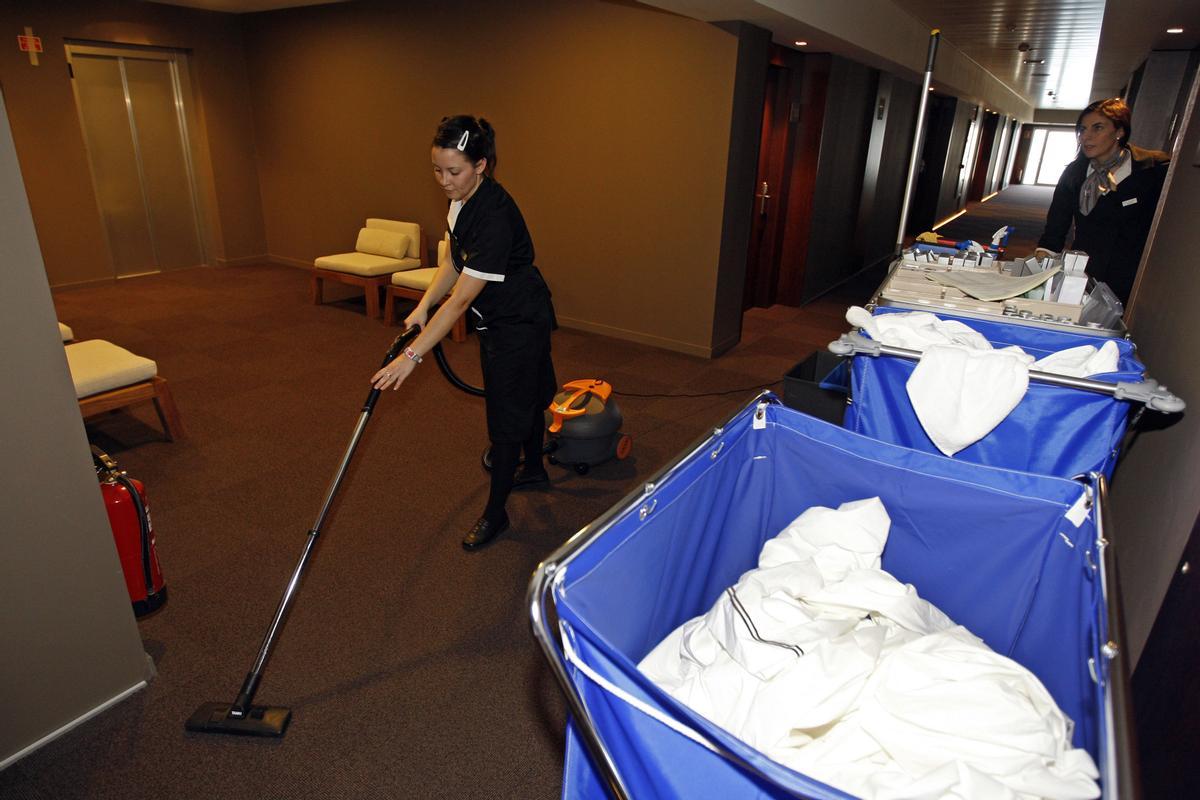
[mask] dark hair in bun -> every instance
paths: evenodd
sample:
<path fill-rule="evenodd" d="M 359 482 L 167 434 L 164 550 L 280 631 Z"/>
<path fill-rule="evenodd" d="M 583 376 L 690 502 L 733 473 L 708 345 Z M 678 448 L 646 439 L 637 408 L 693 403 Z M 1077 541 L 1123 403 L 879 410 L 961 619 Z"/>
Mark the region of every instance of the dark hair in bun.
<path fill-rule="evenodd" d="M 434 147 L 456 149 L 462 152 L 473 164 L 482 159 L 487 159 L 485 171 L 489 176 L 493 173 L 496 163 L 495 131 L 485 118 L 477 118 L 466 114 L 442 118 L 432 143 Z"/>

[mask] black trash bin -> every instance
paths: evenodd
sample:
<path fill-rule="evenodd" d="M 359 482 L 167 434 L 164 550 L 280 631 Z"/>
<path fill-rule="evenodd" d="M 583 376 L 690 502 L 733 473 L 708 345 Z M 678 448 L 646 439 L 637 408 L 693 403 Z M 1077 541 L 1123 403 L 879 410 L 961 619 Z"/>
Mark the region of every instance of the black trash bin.
<path fill-rule="evenodd" d="M 847 359 L 821 349 L 796 365 L 784 376 L 783 398 L 785 405 L 828 422 L 841 425 L 849 391 L 849 373 Z"/>

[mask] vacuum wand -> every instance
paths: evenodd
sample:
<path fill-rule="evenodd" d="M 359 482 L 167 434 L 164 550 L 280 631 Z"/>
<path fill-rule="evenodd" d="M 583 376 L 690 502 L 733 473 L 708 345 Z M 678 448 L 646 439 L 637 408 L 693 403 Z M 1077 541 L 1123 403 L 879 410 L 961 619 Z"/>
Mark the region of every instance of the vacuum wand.
<path fill-rule="evenodd" d="M 291 718 L 290 708 L 275 706 L 253 706 L 253 700 L 273 646 L 315 546 L 318 537 L 381 391 L 373 388 L 365 401 L 353 434 L 328 489 L 316 521 L 308 533 L 301 556 L 289 580 L 253 666 L 247 675 L 233 704 L 215 702 L 202 705 L 185 723 L 187 731 L 262 736 L 282 736 Z M 389 364 L 421 331 L 415 325 L 396 337 L 383 360 L 382 366 Z"/>

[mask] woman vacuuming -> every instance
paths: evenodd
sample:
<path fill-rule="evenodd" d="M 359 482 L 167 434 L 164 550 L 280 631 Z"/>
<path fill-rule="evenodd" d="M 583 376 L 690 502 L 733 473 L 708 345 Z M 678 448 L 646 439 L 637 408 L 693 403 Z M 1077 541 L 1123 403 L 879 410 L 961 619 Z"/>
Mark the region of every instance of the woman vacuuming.
<path fill-rule="evenodd" d="M 461 542 L 465 550 L 477 550 L 510 527 L 504 505 L 512 489 L 548 486 L 548 476 L 542 463 L 544 425 L 543 413 L 558 389 L 550 353 L 550 334 L 555 322 L 550 293 L 534 262 L 534 247 L 519 208 L 504 188 L 492 177 L 496 163 L 495 132 L 485 119 L 464 115 L 445 118 L 439 126 L 432 145 L 433 175 L 451 203 L 447 218 L 450 259 L 442 262 L 421 301 L 405 320 L 405 326 L 421 325 L 422 331 L 402 355 L 373 375 L 370 382 L 378 389 L 398 388 L 465 312 L 474 325 L 479 341 L 492 465 L 490 490 L 486 508 Z M 450 295 L 430 319 L 429 310 L 452 290 Z M 525 463 L 519 473 L 516 468 L 523 450 Z"/>

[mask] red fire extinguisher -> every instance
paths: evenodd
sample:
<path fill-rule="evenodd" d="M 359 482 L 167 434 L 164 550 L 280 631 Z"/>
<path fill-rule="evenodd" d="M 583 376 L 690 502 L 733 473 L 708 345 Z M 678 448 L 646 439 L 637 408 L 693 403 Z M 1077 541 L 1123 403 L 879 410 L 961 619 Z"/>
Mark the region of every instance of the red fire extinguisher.
<path fill-rule="evenodd" d="M 156 610 L 166 601 L 167 591 L 156 551 L 156 544 L 143 483 L 128 477 L 110 456 L 94 445 L 91 448 L 103 498 L 135 616 L 141 617 Z"/>

